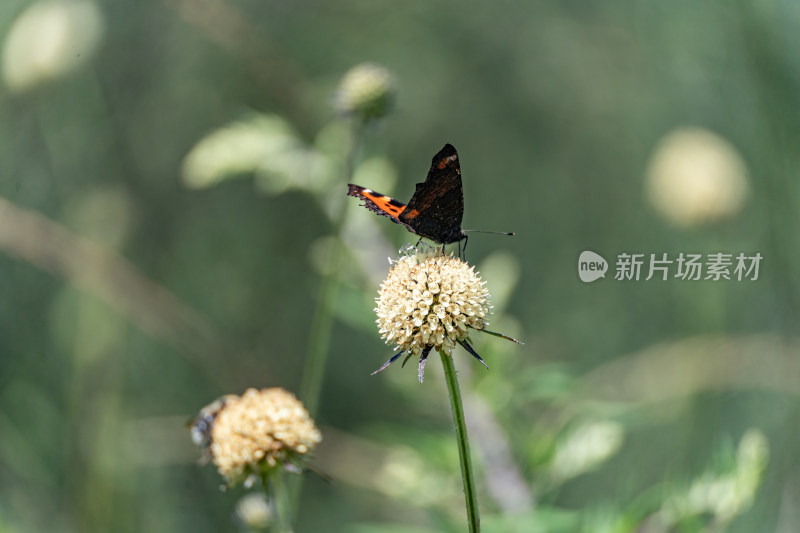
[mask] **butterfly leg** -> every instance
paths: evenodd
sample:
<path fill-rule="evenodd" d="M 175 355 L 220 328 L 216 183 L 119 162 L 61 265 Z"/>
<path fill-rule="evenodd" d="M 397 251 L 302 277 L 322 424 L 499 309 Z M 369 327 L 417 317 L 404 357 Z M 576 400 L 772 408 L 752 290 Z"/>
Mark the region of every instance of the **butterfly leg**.
<path fill-rule="evenodd" d="M 458 241 L 458 246 L 459 258 L 465 261 L 465 255 L 468 238 L 469 237 L 465 235 L 463 239 L 464 243 L 464 244 L 462 249 L 461 242 L 462 241 Z"/>

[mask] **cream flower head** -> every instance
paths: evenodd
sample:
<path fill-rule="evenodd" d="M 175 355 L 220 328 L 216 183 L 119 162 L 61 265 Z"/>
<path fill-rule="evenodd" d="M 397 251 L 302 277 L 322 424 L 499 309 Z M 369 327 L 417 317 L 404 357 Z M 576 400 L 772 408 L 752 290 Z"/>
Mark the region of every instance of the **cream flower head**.
<path fill-rule="evenodd" d="M 281 388 L 271 388 L 259 390 L 250 388 L 242 396 L 228 395 L 204 408 L 195 420 L 192 431 L 195 442 L 206 448 L 208 457 L 213 461 L 219 472 L 231 485 L 251 474 L 259 474 L 280 465 L 296 471 L 296 462 L 313 450 L 322 439 L 321 434 L 301 402 L 291 393 Z"/>
<path fill-rule="evenodd" d="M 415 254 L 402 257 L 394 263 L 386 279 L 380 287 L 375 309 L 380 334 L 387 344 L 393 344 L 401 351 L 374 373 L 382 371 L 402 354 L 406 353 L 406 360 L 413 356 L 420 356 L 419 379 L 423 377 L 425 361 L 432 348 L 451 356 L 456 343 L 461 344 L 486 367 L 484 362 L 468 343 L 469 328 L 505 337 L 485 330 L 490 309 L 489 293 L 474 267 L 453 256 L 424 254 Z"/>

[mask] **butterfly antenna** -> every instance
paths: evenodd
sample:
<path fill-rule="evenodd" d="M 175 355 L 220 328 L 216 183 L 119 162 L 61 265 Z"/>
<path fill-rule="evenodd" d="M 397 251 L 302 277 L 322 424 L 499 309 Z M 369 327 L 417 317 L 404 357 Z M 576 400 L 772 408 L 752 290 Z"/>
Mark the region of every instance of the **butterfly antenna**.
<path fill-rule="evenodd" d="M 460 240 L 458 244 L 459 248 L 459 257 L 464 258 L 464 256 L 468 242 L 468 237 L 467 233 L 472 232 L 493 234 L 509 236 L 513 236 L 516 234 L 513 232 L 501 232 L 482 230 L 474 230 L 466 229 L 462 231 L 464 244 L 462 249 Z"/>
<path fill-rule="evenodd" d="M 479 230 L 474 230 L 466 229 L 461 231 L 465 232 L 463 233 L 473 232 L 484 233 L 502 235 L 510 236 L 514 236 L 516 232 L 499 232 L 495 231 Z"/>

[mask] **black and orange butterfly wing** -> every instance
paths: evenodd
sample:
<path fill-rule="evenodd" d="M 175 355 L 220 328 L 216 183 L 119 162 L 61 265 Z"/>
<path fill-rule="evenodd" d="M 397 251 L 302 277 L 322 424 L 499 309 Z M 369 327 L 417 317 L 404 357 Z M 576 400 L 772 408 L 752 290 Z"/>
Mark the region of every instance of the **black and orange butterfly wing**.
<path fill-rule="evenodd" d="M 446 244 L 462 240 L 464 235 L 461 229 L 464 208 L 460 166 L 456 149 L 451 144 L 447 144 L 433 157 L 431 166 L 425 182 L 417 184 L 415 192 L 405 209 L 400 212 L 398 216 L 400 222 L 413 228 L 415 233 L 440 243 Z"/>
<path fill-rule="evenodd" d="M 463 215 L 463 191 L 457 152 L 452 145 L 447 144 L 433 157 L 431 166 L 425 182 L 417 184 L 415 192 L 408 205 L 364 187 L 348 183 L 348 195 L 359 198 L 363 201 L 363 205 L 373 212 L 390 218 L 393 222 L 404 225 L 410 232 L 442 244 L 449 244 L 466 238 L 460 227 Z"/>
<path fill-rule="evenodd" d="M 402 212 L 406 209 L 407 205 L 388 196 L 364 187 L 352 184 L 348 184 L 348 196 L 352 196 L 361 199 L 364 203 L 362 204 L 374 213 L 390 218 L 394 223 L 403 224 L 398 218 Z"/>

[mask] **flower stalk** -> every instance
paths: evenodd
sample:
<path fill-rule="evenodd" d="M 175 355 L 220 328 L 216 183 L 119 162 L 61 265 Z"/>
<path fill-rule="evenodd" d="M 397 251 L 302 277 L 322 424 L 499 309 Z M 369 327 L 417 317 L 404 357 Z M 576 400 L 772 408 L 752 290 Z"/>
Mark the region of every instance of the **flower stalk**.
<path fill-rule="evenodd" d="M 354 66 L 343 78 L 335 98 L 335 108 L 343 118 L 352 118 L 349 143 L 345 157 L 343 173 L 343 184 L 352 181 L 358 154 L 369 125 L 387 115 L 391 110 L 395 97 L 393 77 L 389 71 L 375 64 L 366 63 Z M 332 231 L 333 241 L 327 263 L 329 267 L 323 279 L 310 331 L 300 395 L 312 416 L 316 416 L 328 356 L 333 320 L 333 311 L 340 285 L 340 267 L 345 248 L 341 240 L 341 231 L 345 223 L 348 210 L 342 206 L 338 214 L 334 215 Z"/>
<path fill-rule="evenodd" d="M 440 349 L 439 351 L 443 366 L 456 430 L 467 516 L 470 533 L 477 533 L 481 530 L 475 479 L 472 464 L 467 429 L 461 395 L 454 364 L 453 358 Z"/>
<path fill-rule="evenodd" d="M 293 533 L 291 522 L 292 515 L 290 506 L 288 489 L 281 470 L 274 470 L 272 471 L 262 470 L 262 483 L 268 503 L 270 502 L 272 531 L 276 533 Z"/>
<path fill-rule="evenodd" d="M 346 74 L 341 83 L 335 99 L 335 107 L 342 117 L 352 119 L 348 146 L 345 156 L 343 172 L 343 184 L 352 181 L 360 148 L 371 123 L 386 116 L 391 109 L 395 95 L 392 77 L 388 70 L 373 64 L 362 64 L 355 67 Z M 341 231 L 345 224 L 348 211 L 342 206 L 338 214 L 333 215 L 332 242 L 327 263 L 328 268 L 322 280 L 318 301 L 312 320 L 300 391 L 300 395 L 312 417 L 317 414 L 329 352 L 329 348 L 334 318 L 334 306 L 341 284 L 340 268 L 345 252 L 341 237 Z M 302 477 L 290 487 L 290 501 L 297 502 L 302 488 Z"/>
<path fill-rule="evenodd" d="M 343 245 L 341 241 L 341 230 L 346 221 L 347 209 L 341 209 L 333 222 L 332 233 L 333 237 L 328 259 L 329 268 L 323 278 L 317 305 L 313 316 L 300 391 L 300 395 L 311 416 L 316 416 L 328 357 L 333 321 L 333 307 L 339 292 L 340 280 L 339 272 L 341 260 L 344 254 Z M 350 144 L 346 157 L 344 172 L 345 182 L 351 180 L 364 129 L 362 124 L 354 123 L 351 131 Z"/>

